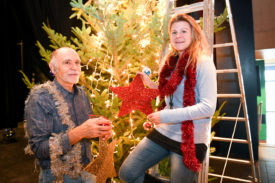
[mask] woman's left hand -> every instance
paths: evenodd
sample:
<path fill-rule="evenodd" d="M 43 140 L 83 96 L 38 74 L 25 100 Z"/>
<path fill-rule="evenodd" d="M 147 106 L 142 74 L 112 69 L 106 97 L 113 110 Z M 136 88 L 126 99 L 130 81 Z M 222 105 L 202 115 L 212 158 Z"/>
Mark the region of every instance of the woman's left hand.
<path fill-rule="evenodd" d="M 149 120 L 150 121 L 156 125 L 159 125 L 161 122 L 160 115 L 160 111 L 156 112 L 155 112 L 148 115 L 147 117 Z"/>

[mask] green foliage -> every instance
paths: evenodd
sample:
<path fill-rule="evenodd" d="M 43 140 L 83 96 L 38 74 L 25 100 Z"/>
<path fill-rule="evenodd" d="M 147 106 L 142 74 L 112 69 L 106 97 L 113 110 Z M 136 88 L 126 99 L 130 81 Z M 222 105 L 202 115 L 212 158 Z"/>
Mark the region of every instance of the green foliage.
<path fill-rule="evenodd" d="M 216 110 L 212 118 L 211 127 L 212 129 L 216 123 L 217 124 L 220 120 L 220 118 L 226 115 L 226 113 L 222 113 L 221 115 L 221 111 L 223 107 L 226 103 L 226 101 L 224 101 L 221 105 L 218 110 Z"/>
<path fill-rule="evenodd" d="M 214 32 L 218 32 L 223 30 L 227 27 L 226 26 L 222 26 L 224 22 L 228 21 L 228 13 L 226 8 L 225 8 L 222 14 L 218 16 L 215 16 L 214 21 Z"/>
<path fill-rule="evenodd" d="M 106 0 L 93 2 L 89 1 L 85 4 L 80 0 L 72 0 L 70 3 L 74 12 L 70 18 L 78 18 L 82 23 L 82 27 L 73 27 L 72 31 L 75 37 L 68 39 L 44 24 L 42 28 L 46 31 L 50 40 L 50 48 L 55 49 L 64 46 L 70 47 L 77 50 L 83 64 L 82 72 L 79 84 L 84 86 L 92 104 L 93 112 L 97 115 L 105 116 L 113 122 L 114 139 L 118 140 L 117 146 L 115 150 L 114 160 L 117 171 L 121 164 L 128 155 L 143 137 L 148 133 L 143 128 L 143 124 L 146 120 L 146 115 L 138 111 L 134 111 L 130 114 L 119 118 L 117 117 L 121 104 L 121 100 L 109 90 L 109 86 L 127 86 L 139 71 L 145 66 L 149 67 L 152 72 L 151 76 L 153 80 L 157 81 L 157 72 L 159 68 L 160 53 L 163 43 L 167 42 L 167 38 L 163 34 L 163 20 L 162 13 L 163 9 L 160 3 L 154 0 L 150 2 L 145 0 L 135 1 L 116 1 Z M 41 55 L 47 63 L 50 59 L 51 51 L 47 50 L 38 42 L 37 43 Z M 93 154 L 97 154 L 98 148 L 98 141 L 94 140 L 92 144 L 92 150 Z M 157 107 L 155 99 L 152 103 L 153 110 Z"/>
<path fill-rule="evenodd" d="M 214 19 L 214 33 L 219 32 L 225 29 L 227 27 L 223 24 L 227 21 L 228 21 L 228 15 L 226 7 L 223 12 L 223 13 L 218 16 L 215 16 Z M 200 24 L 199 22 L 201 28 L 203 28 L 203 19 L 201 16 L 200 20 Z"/>
<path fill-rule="evenodd" d="M 44 48 L 38 40 L 36 44 L 36 45 L 39 49 L 39 52 L 42 57 L 42 60 L 46 61 L 48 64 L 50 62 L 51 52 L 52 51 L 48 50 L 44 49 Z"/>
<path fill-rule="evenodd" d="M 31 82 L 25 73 L 21 70 L 18 71 L 23 75 L 22 81 L 24 82 L 28 89 L 31 89 L 35 84 L 33 81 Z"/>
<path fill-rule="evenodd" d="M 160 176 L 168 178 L 170 177 L 171 168 L 170 167 L 170 158 L 169 156 L 167 157 L 161 161 L 159 163 L 159 172 Z"/>

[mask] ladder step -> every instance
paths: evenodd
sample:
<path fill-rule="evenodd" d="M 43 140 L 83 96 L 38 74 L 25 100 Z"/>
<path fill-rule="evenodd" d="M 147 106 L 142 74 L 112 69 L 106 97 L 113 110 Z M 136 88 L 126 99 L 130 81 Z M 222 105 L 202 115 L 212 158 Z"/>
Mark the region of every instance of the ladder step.
<path fill-rule="evenodd" d="M 209 157 L 210 159 L 221 160 L 225 160 L 223 161 L 227 160 L 231 162 L 239 163 L 246 164 L 250 164 L 251 165 L 252 164 L 251 161 L 247 160 L 232 158 L 228 158 L 219 156 L 215 156 L 211 155 Z"/>
<path fill-rule="evenodd" d="M 222 177 L 225 179 L 233 180 L 241 182 L 254 182 L 251 180 L 244 179 L 228 176 L 222 176 L 218 174 L 210 173 L 207 174 L 210 176 L 217 177 L 221 178 Z"/>
<path fill-rule="evenodd" d="M 213 45 L 213 48 L 217 48 L 228 47 L 235 45 L 231 42 L 232 43 L 228 43 L 216 44 Z"/>
<path fill-rule="evenodd" d="M 240 121 L 245 121 L 245 118 L 243 117 L 228 117 L 222 116 L 224 117 L 218 117 L 216 118 L 220 120 L 233 121 L 237 121 L 235 120 Z"/>
<path fill-rule="evenodd" d="M 248 144 L 248 140 L 244 139 L 235 139 L 220 137 L 213 137 L 212 140 L 217 141 L 227 142 L 231 142 L 231 141 L 235 143 L 237 143 Z"/>
<path fill-rule="evenodd" d="M 239 71 L 236 69 L 218 69 L 220 70 L 216 70 L 217 75 L 218 74 L 229 73 L 236 73 Z"/>
<path fill-rule="evenodd" d="M 202 11 L 204 7 L 204 3 L 202 2 L 197 2 L 199 3 L 194 3 L 190 5 L 183 6 L 174 8 L 171 12 L 171 14 L 184 13 L 186 14 L 198 11 Z"/>
<path fill-rule="evenodd" d="M 241 98 L 241 94 L 217 94 L 217 97 L 220 98 Z"/>

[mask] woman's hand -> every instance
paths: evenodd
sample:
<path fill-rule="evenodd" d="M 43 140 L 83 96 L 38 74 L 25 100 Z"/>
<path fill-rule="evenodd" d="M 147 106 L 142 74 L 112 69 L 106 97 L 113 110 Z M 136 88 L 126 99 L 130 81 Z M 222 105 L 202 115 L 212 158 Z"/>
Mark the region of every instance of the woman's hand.
<path fill-rule="evenodd" d="M 148 115 L 147 117 L 149 120 L 150 121 L 156 125 L 157 125 L 161 124 L 160 113 L 160 111 L 156 112 L 155 112 Z"/>
<path fill-rule="evenodd" d="M 143 72 L 137 72 L 138 75 L 140 75 L 144 85 L 147 86 L 152 89 L 157 89 L 158 88 L 157 84 L 152 81 L 149 77 L 148 75 Z"/>

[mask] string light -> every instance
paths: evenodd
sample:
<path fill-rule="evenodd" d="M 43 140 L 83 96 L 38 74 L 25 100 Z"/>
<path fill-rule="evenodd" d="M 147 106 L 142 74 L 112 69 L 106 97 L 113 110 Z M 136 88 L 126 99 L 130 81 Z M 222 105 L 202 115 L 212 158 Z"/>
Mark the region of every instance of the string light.
<path fill-rule="evenodd" d="M 139 5 L 141 6 L 138 6 L 137 10 L 136 8 L 136 13 L 138 16 L 142 16 L 144 13 L 144 11 L 146 7 L 143 5 Z"/>
<path fill-rule="evenodd" d="M 105 56 L 101 58 L 96 57 L 92 57 L 82 67 L 86 67 L 87 71 L 91 63 L 94 67 L 94 72 L 88 77 L 94 90 L 100 92 L 101 87 L 108 88 L 108 99 L 104 101 L 103 105 L 110 110 L 109 108 L 113 105 L 114 101 L 115 94 L 109 90 L 109 86 L 117 87 L 127 85 L 130 83 L 134 69 L 132 71 L 133 63 L 135 63 L 131 60 L 132 63 L 127 64 L 127 67 L 119 73 L 123 75 L 123 80 L 118 83 L 114 76 L 115 72 L 112 66 L 113 64 L 113 54 L 111 54 L 109 47 L 105 33 L 107 28 L 106 25 L 110 25 L 110 29 L 116 29 L 118 25 L 114 20 L 114 18 L 109 17 L 115 17 L 115 15 L 119 15 L 119 11 L 117 10 L 128 6 L 127 5 L 128 1 L 123 1 L 103 0 L 98 2 L 99 6 L 98 11 L 102 12 L 101 19 L 107 22 L 102 22 L 102 29 L 95 34 L 91 35 L 92 45 L 89 47 L 100 50 L 100 56 L 106 48 Z M 166 0 L 151 1 L 152 0 L 143 0 L 143 4 L 139 2 L 140 5 L 136 8 L 136 12 L 138 23 L 139 28 L 138 32 L 133 31 L 133 34 L 130 35 L 130 39 L 134 40 L 137 46 L 141 48 L 138 52 L 145 55 L 145 48 L 146 50 L 150 44 L 150 50 L 153 40 L 151 37 L 151 32 L 147 31 L 148 25 L 151 21 L 150 18 L 153 13 L 158 16 L 158 21 L 162 19 L 165 13 L 166 9 Z M 141 139 L 140 137 L 135 138 L 134 134 L 136 115 L 134 109 L 130 114 L 125 126 L 126 130 L 124 131 L 130 130 L 127 136 L 134 145 L 130 149 L 130 153 L 135 149 L 136 145 Z M 156 53 L 152 52 L 152 56 L 156 58 L 161 57 L 159 52 Z M 116 145 L 116 151 L 114 151 L 114 155 L 121 152 L 117 150 L 121 146 Z M 160 60 L 159 59 L 155 59 L 155 63 L 159 66 Z M 111 117 L 116 120 L 120 120 L 117 115 Z M 112 131 L 113 137 L 114 139 L 116 135 L 115 131 Z M 94 98 L 96 94 L 92 93 L 90 96 Z M 156 74 L 159 72 L 153 70 L 152 73 Z M 112 177 L 111 182 L 116 182 Z M 160 25 L 164 22 L 160 21 Z M 133 60 L 137 59 L 135 56 Z M 134 64 L 135 67 L 139 65 Z M 98 155 L 94 155 L 95 158 Z"/>
<path fill-rule="evenodd" d="M 106 100 L 105 103 L 106 108 L 110 107 L 111 105 L 111 104 L 110 100 Z"/>
<path fill-rule="evenodd" d="M 101 47 L 103 43 L 102 39 L 103 41 L 103 38 L 104 34 L 103 36 L 104 33 L 103 32 L 99 32 L 98 31 L 97 36 L 94 40 L 94 41 L 93 45 L 94 43 L 96 47 L 101 48 Z"/>
<path fill-rule="evenodd" d="M 89 67 L 87 66 L 93 61 L 92 57 L 91 59 L 89 59 L 87 64 L 80 67 L 86 67 L 86 69 L 87 71 Z"/>
<path fill-rule="evenodd" d="M 135 39 L 139 36 L 136 34 L 132 34 L 132 38 Z"/>
<path fill-rule="evenodd" d="M 139 43 L 140 44 L 142 48 L 144 48 L 150 44 L 150 38 L 148 37 L 146 38 L 141 40 Z"/>

